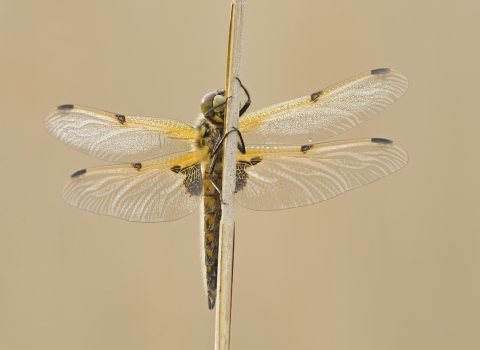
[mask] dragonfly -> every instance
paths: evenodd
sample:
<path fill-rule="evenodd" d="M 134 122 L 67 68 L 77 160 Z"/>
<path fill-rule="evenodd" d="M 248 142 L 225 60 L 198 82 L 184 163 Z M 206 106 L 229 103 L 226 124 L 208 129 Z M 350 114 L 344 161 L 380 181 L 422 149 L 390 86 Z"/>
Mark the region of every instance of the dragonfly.
<path fill-rule="evenodd" d="M 222 147 L 218 147 L 225 134 L 225 107 L 227 98 L 223 89 L 208 93 L 202 100 L 201 108 L 202 113 L 194 125 L 171 119 L 122 115 L 71 104 L 59 106 L 47 116 L 45 126 L 49 133 L 76 150 L 116 164 L 85 169 L 75 172 L 63 188 L 62 197 L 69 204 L 82 209 L 131 221 L 152 222 L 177 220 L 189 214 L 200 206 L 204 257 L 205 285 L 209 310 L 214 308 L 217 290 L 219 227 L 221 215 Z M 407 152 L 391 140 L 380 138 L 370 138 L 319 143 L 318 141 L 338 135 L 368 120 L 389 106 L 405 92 L 409 83 L 404 75 L 394 69 L 382 68 L 369 71 L 332 86 L 305 96 L 247 112 L 251 101 L 248 91 L 241 85 L 249 100 L 241 107 L 238 131 L 242 138 L 237 155 L 235 199 L 241 206 L 255 210 L 277 210 L 305 206 L 326 200 L 384 177 L 402 168 L 408 161 Z"/>

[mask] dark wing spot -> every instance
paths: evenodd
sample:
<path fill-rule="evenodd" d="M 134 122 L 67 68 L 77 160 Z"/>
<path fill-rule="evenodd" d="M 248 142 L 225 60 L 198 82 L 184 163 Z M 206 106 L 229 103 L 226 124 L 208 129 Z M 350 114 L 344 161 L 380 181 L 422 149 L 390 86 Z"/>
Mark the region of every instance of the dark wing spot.
<path fill-rule="evenodd" d="M 249 175 L 246 171 L 251 165 L 247 163 L 242 162 L 238 162 L 236 165 L 236 186 L 235 191 L 236 193 L 240 191 L 246 186 Z"/>
<path fill-rule="evenodd" d="M 200 163 L 186 168 L 180 171 L 185 176 L 184 185 L 188 193 L 192 196 L 200 196 L 202 193 L 203 183 L 202 185 L 201 167 Z"/>
<path fill-rule="evenodd" d="M 311 94 L 311 100 L 314 101 L 315 101 L 323 94 L 323 90 L 322 90 L 315 92 Z"/>
<path fill-rule="evenodd" d="M 304 145 L 302 147 L 301 145 L 301 150 L 304 154 L 305 153 L 313 147 L 308 145 Z"/>
<path fill-rule="evenodd" d="M 378 75 L 390 73 L 391 69 L 389 68 L 381 68 L 379 69 L 371 70 L 371 74 L 374 75 Z"/>
<path fill-rule="evenodd" d="M 257 157 L 253 157 L 255 158 L 251 158 L 250 161 L 252 165 L 255 165 L 262 161 L 262 159 Z"/>
<path fill-rule="evenodd" d="M 175 165 L 177 166 L 172 167 L 170 170 L 178 174 L 180 172 L 181 168 L 179 165 Z"/>
<path fill-rule="evenodd" d="M 65 105 L 61 105 L 56 108 L 59 110 L 64 110 L 73 109 L 74 107 L 74 105 L 72 104 L 63 104 Z"/>
<path fill-rule="evenodd" d="M 119 121 L 119 122 L 123 124 L 124 122 L 125 124 L 126 119 L 124 115 L 122 115 L 116 114 L 115 116 Z"/>
<path fill-rule="evenodd" d="M 378 143 L 387 144 L 391 144 L 394 142 L 392 141 L 387 139 L 379 138 L 373 138 L 372 137 L 371 142 Z"/>
<path fill-rule="evenodd" d="M 140 163 L 136 163 L 132 165 L 134 166 L 133 167 L 139 170 L 142 168 L 142 164 Z"/>
<path fill-rule="evenodd" d="M 73 179 L 77 178 L 86 173 L 88 171 L 85 169 L 81 169 L 83 170 L 80 170 L 72 174 L 71 177 Z"/>

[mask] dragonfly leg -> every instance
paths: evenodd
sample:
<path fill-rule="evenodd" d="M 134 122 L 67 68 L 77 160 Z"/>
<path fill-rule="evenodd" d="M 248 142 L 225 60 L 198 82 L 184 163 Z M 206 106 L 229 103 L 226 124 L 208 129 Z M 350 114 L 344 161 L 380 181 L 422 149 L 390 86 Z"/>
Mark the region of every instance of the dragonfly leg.
<path fill-rule="evenodd" d="M 247 96 L 247 100 L 244 105 L 240 110 L 239 113 L 239 117 L 240 117 L 244 114 L 251 104 L 251 100 L 250 95 L 248 91 L 244 86 L 241 81 L 237 76 L 236 78 L 240 85 Z"/>
<path fill-rule="evenodd" d="M 235 131 L 237 131 L 238 135 L 240 139 L 240 141 L 237 145 L 238 150 L 243 154 L 247 153 L 246 152 L 245 144 L 241 133 L 238 129 L 234 128 L 235 129 L 230 131 L 230 132 Z"/>
<path fill-rule="evenodd" d="M 240 141 L 237 145 L 238 150 L 243 154 L 247 153 L 246 152 L 246 150 L 242 135 L 240 131 L 237 128 L 233 127 L 233 129 L 223 135 L 221 139 L 219 139 L 214 147 L 213 152 L 213 154 L 216 154 L 219 148 L 223 143 L 225 139 L 229 134 L 233 132 L 237 132 L 239 136 L 240 140 Z"/>

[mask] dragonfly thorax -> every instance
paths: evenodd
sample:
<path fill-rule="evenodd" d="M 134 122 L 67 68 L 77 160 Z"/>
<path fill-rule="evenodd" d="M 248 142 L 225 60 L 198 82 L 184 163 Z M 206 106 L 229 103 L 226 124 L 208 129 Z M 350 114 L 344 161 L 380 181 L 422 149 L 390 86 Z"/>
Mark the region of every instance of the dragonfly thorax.
<path fill-rule="evenodd" d="M 213 124 L 207 119 L 202 116 L 198 121 L 196 127 L 195 146 L 198 150 L 205 151 L 206 158 L 212 158 L 212 152 L 218 140 L 222 137 L 223 133 L 223 124 L 217 125 Z"/>

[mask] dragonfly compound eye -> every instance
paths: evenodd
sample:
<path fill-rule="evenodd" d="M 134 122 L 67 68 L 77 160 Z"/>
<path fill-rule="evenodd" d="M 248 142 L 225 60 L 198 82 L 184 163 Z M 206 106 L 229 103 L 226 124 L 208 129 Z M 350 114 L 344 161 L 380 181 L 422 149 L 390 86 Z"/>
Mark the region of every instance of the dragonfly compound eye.
<path fill-rule="evenodd" d="M 217 106 L 225 103 L 226 99 L 224 94 L 217 94 L 214 98 L 213 102 L 213 106 Z M 220 108 L 213 110 L 216 112 L 221 112 L 223 107 L 218 107 Z"/>
<path fill-rule="evenodd" d="M 203 97 L 201 103 L 201 110 L 203 114 L 204 114 L 213 107 L 213 103 L 214 99 L 217 94 L 216 92 L 210 92 Z"/>

